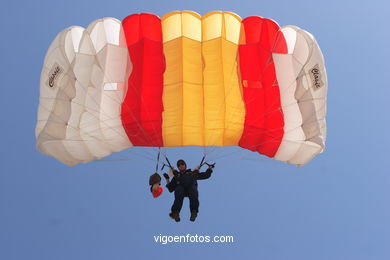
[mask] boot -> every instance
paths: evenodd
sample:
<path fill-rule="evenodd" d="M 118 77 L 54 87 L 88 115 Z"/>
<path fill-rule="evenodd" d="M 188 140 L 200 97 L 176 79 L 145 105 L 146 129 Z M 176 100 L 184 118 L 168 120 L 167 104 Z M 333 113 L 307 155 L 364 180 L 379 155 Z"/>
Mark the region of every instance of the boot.
<path fill-rule="evenodd" d="M 197 216 L 197 212 L 195 211 L 191 211 L 190 221 L 194 222 L 196 220 Z"/>
<path fill-rule="evenodd" d="M 168 215 L 177 222 L 180 222 L 180 219 L 179 212 L 172 212 Z"/>

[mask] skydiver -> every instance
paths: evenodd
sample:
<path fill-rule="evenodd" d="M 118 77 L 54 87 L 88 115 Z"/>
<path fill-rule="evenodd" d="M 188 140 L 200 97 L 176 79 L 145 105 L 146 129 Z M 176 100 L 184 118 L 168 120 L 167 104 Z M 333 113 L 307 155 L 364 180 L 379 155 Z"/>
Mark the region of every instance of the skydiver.
<path fill-rule="evenodd" d="M 178 160 L 177 165 L 178 171 L 172 168 L 171 169 L 171 175 L 173 175 L 173 179 L 169 180 L 169 175 L 165 173 L 164 176 L 167 182 L 166 186 L 170 193 L 174 191 L 175 198 L 174 202 L 171 208 L 171 213 L 168 215 L 177 222 L 181 221 L 180 220 L 180 211 L 182 207 L 183 201 L 186 196 L 189 198 L 190 203 L 189 207 L 191 212 L 190 221 L 195 221 L 198 213 L 199 206 L 198 191 L 198 187 L 197 180 L 201 180 L 210 178 L 214 165 L 210 165 L 206 171 L 201 173 L 199 172 L 200 166 L 197 166 L 194 170 L 188 169 L 186 164 L 184 160 Z"/>

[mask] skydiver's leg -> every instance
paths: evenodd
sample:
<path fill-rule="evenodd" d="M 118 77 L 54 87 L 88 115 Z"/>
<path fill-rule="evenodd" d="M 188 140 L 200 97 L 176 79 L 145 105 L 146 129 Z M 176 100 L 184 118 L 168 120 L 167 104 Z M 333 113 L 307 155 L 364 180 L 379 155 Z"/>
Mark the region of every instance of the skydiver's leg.
<path fill-rule="evenodd" d="M 187 189 L 188 193 L 188 195 L 190 203 L 190 208 L 191 212 L 195 212 L 198 213 L 199 206 L 198 191 L 197 187 L 198 186 L 194 185 Z"/>
<path fill-rule="evenodd" d="M 172 212 L 177 212 L 179 213 L 182 207 L 183 202 L 185 193 L 183 186 L 179 185 L 178 185 L 175 190 L 175 199 L 171 209 Z"/>
<path fill-rule="evenodd" d="M 198 192 L 197 185 L 194 185 L 187 189 L 190 202 L 190 206 L 191 214 L 190 221 L 195 221 L 197 217 L 199 205 Z"/>

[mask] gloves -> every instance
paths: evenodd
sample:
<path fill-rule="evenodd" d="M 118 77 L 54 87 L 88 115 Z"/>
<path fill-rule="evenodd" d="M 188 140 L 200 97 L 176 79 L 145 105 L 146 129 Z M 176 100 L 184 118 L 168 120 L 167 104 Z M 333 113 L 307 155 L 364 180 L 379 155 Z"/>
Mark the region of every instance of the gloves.
<path fill-rule="evenodd" d="M 215 162 L 214 164 L 209 164 L 208 167 L 209 165 L 208 169 L 213 169 L 215 166 Z"/>
<path fill-rule="evenodd" d="M 163 174 L 164 178 L 169 180 L 169 175 L 166 173 Z"/>
<path fill-rule="evenodd" d="M 195 171 L 199 171 L 200 167 L 201 166 L 197 166 L 192 170 Z"/>

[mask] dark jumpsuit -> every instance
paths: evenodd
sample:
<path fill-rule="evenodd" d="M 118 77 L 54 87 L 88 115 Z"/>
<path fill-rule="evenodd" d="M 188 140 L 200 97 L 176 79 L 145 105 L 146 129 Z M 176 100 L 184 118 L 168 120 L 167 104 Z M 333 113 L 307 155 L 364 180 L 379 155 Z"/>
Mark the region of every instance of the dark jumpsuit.
<path fill-rule="evenodd" d="M 170 192 L 175 192 L 175 199 L 171 209 L 172 212 L 180 212 L 183 203 L 184 197 L 188 196 L 190 203 L 190 208 L 191 212 L 198 212 L 199 206 L 198 191 L 198 187 L 197 180 L 201 180 L 210 178 L 213 169 L 208 169 L 204 172 L 200 173 L 198 170 L 193 171 L 189 169 L 183 172 L 174 171 L 174 176 L 169 184 L 166 185 L 166 186 Z"/>

